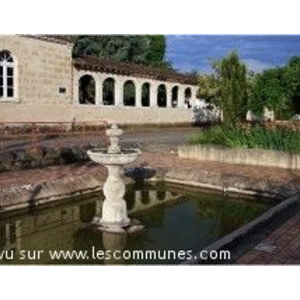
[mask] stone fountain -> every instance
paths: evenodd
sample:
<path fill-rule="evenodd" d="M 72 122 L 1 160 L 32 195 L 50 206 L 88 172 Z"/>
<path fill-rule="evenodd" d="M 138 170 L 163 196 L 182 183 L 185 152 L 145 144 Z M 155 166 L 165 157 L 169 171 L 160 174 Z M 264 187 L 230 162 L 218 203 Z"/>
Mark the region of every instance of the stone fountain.
<path fill-rule="evenodd" d="M 101 230 L 108 232 L 122 233 L 128 231 L 132 231 L 132 226 L 137 226 L 137 221 L 132 222 L 128 217 L 126 203 L 124 199 L 125 191 L 125 185 L 121 177 L 121 171 L 123 171 L 123 166 L 136 160 L 141 152 L 139 149 L 120 149 L 119 142 L 120 137 L 123 133 L 123 129 L 118 128 L 117 124 L 113 124 L 110 129 L 106 129 L 106 134 L 109 138 L 110 142 L 108 149 L 93 149 L 86 152 L 91 159 L 91 160 L 97 163 L 105 165 L 108 170 L 108 176 L 103 188 L 105 198 L 102 209 L 102 217 L 98 222 Z"/>

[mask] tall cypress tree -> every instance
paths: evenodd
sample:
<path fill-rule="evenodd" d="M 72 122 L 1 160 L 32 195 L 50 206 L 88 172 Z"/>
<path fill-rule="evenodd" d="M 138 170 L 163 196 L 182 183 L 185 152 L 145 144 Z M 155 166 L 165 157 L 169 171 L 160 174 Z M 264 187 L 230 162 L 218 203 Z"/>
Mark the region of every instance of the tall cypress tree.
<path fill-rule="evenodd" d="M 247 106 L 247 90 L 246 73 L 246 69 L 245 65 L 241 63 L 239 59 L 238 54 L 234 51 L 227 57 L 221 60 L 220 65 L 221 89 L 221 105 L 223 112 L 223 120 L 225 124 L 230 125 L 234 125 L 242 122 L 246 120 Z"/>
<path fill-rule="evenodd" d="M 161 35 L 150 35 L 149 37 L 148 35 L 149 42 L 149 46 L 146 57 L 148 62 L 150 62 L 153 64 L 157 64 L 157 65 L 161 64 L 164 60 L 166 45 L 165 36 Z"/>

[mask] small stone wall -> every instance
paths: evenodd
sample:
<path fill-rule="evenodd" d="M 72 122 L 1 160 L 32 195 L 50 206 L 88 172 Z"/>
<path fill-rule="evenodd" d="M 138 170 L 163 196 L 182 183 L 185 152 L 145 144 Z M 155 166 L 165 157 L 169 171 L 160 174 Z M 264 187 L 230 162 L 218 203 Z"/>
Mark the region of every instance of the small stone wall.
<path fill-rule="evenodd" d="M 123 106 L 119 107 L 115 106 L 77 105 L 74 104 L 70 109 L 72 112 L 72 116 L 75 116 L 77 121 L 81 121 L 86 122 L 98 120 L 105 120 L 111 123 L 116 123 L 124 125 L 133 124 L 171 124 L 191 124 L 193 119 L 193 110 L 185 108 L 147 107 L 130 107 Z"/>
<path fill-rule="evenodd" d="M 261 166 L 276 167 L 288 169 L 300 169 L 300 155 L 293 154 L 277 151 L 266 150 L 248 149 L 235 149 L 219 146 L 212 146 L 190 145 L 180 145 L 178 148 L 178 153 L 179 157 L 184 158 L 194 159 L 202 161 L 212 161 L 225 163 L 232 164 L 237 164 L 250 165 Z"/>
<path fill-rule="evenodd" d="M 263 179 L 256 179 L 248 176 L 226 173 L 221 171 L 219 172 L 187 168 L 182 168 L 180 169 L 175 169 L 167 171 L 162 177 L 157 179 L 164 180 L 171 183 L 217 190 L 221 191 L 228 195 L 233 194 L 240 194 L 258 197 L 270 198 L 271 199 L 282 200 L 299 193 L 300 182 L 298 178 L 285 183 L 267 178 Z"/>
<path fill-rule="evenodd" d="M 0 212 L 4 212 L 12 210 L 21 209 L 31 207 L 37 207 L 38 205 L 45 204 L 56 201 L 60 201 L 67 198 L 79 196 L 102 190 L 103 182 L 90 175 L 79 177 L 71 177 L 35 184 L 16 186 L 6 189 L 0 190 Z"/>
<path fill-rule="evenodd" d="M 39 147 L 7 151 L 0 153 L 0 172 L 11 171 L 15 171 L 23 169 L 28 169 L 41 168 L 56 165 L 62 165 L 74 163 L 81 163 L 87 161 L 88 157 L 85 150 L 92 148 L 90 146 L 82 147 L 74 146 L 69 147 L 57 147 L 53 148 Z"/>

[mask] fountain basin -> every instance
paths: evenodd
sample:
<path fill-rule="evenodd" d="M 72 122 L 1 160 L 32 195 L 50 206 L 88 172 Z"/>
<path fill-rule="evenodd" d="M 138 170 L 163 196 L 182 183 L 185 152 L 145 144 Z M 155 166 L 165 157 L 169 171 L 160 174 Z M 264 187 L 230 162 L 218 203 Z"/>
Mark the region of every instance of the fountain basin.
<path fill-rule="evenodd" d="M 109 153 L 107 149 L 93 149 L 87 151 L 88 156 L 95 162 L 100 164 L 109 165 L 123 165 L 131 163 L 136 160 L 141 152 L 139 149 L 122 149 L 122 153 Z"/>

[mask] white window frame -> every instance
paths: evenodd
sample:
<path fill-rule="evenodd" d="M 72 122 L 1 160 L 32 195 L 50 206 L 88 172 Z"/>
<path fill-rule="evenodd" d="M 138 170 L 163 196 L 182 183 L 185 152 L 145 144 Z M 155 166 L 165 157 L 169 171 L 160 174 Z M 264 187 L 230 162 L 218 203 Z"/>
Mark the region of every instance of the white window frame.
<path fill-rule="evenodd" d="M 3 94 L 0 98 L 0 102 L 11 101 L 16 101 L 17 99 L 16 95 L 17 91 L 16 86 L 16 64 L 15 59 L 12 55 L 10 51 L 4 50 L 0 50 L 0 55 L 5 54 L 9 56 L 2 61 L 0 61 L 0 65 L 3 69 L 2 78 L 3 78 L 3 82 L 2 86 L 3 90 Z M 12 87 L 13 93 L 12 97 L 8 95 L 8 89 Z M 12 78 L 13 82 L 12 86 L 8 86 L 8 78 Z M 12 76 L 8 75 L 8 68 L 12 68 Z M 9 58 L 13 59 L 10 63 L 9 60 L 8 62 Z"/>

